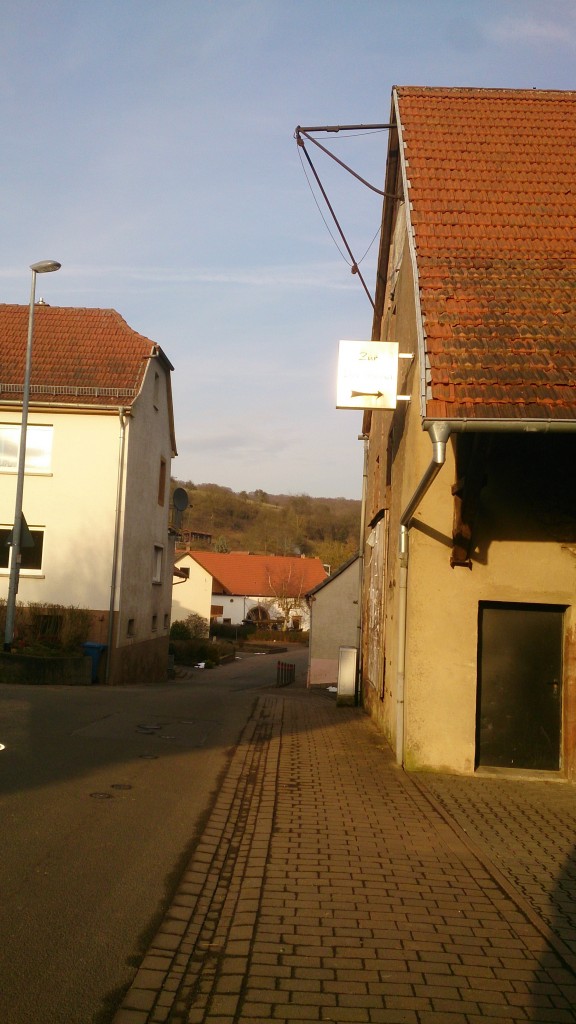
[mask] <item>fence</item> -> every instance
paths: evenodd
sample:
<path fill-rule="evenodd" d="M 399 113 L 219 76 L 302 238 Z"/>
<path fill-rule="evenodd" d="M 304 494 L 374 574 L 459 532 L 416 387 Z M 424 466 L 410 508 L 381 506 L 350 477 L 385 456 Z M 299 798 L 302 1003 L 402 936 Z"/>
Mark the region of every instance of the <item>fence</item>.
<path fill-rule="evenodd" d="M 294 682 L 295 678 L 295 664 L 279 661 L 277 663 L 277 675 L 276 686 L 287 686 Z"/>

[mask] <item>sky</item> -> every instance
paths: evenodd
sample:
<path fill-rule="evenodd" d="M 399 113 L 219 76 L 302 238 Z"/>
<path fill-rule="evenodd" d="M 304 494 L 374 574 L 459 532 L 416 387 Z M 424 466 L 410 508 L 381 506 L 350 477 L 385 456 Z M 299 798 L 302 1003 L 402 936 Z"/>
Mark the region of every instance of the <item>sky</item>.
<path fill-rule="evenodd" d="M 576 5 L 573 0 L 153 0 L 0 0 L 0 127 L 2 142 L 0 265 L 0 302 L 28 304 L 31 263 L 50 258 L 63 263 L 60 272 L 38 279 L 37 295 L 52 305 L 115 308 L 132 328 L 160 345 L 174 366 L 173 393 L 178 454 L 171 471 L 178 480 L 217 483 L 236 490 L 360 498 L 362 473 L 361 412 L 335 408 L 338 340 L 371 337 L 372 307 L 338 237 L 293 137 L 296 126 L 382 124 L 389 120 L 392 85 L 573 89 L 576 81 Z M 310 145 L 309 152 L 372 295 L 374 287 L 382 199 Z M 358 130 L 330 136 L 329 148 L 377 188 L 383 188 L 388 133 Z"/>

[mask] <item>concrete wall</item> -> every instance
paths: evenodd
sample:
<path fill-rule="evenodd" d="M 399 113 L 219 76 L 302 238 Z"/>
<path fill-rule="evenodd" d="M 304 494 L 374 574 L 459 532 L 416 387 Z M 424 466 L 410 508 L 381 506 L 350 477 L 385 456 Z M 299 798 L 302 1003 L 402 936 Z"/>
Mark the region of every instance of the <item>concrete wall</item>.
<path fill-rule="evenodd" d="M 91 685 L 92 679 L 92 660 L 88 657 L 36 657 L 12 653 L 8 654 L 0 653 L 0 683 L 5 684 L 49 685 Z"/>
<path fill-rule="evenodd" d="M 117 603 L 118 615 L 116 645 L 133 647 L 135 642 L 159 641 L 169 636 L 174 558 L 174 544 L 169 535 L 169 488 L 172 456 L 166 379 L 168 371 L 160 360 L 152 358 L 149 362 L 140 393 L 134 403 L 128 425 L 126 468 L 124 491 L 123 528 Z M 155 547 L 161 551 L 162 566 L 159 578 L 155 579 Z M 161 459 L 166 463 L 163 494 L 159 496 L 159 486 Z M 167 645 L 159 644 L 159 650 Z"/>
<path fill-rule="evenodd" d="M 338 680 L 338 668 L 339 650 L 341 646 L 358 647 L 359 560 L 355 560 L 341 572 L 336 574 L 311 597 L 308 686 L 336 684 Z"/>

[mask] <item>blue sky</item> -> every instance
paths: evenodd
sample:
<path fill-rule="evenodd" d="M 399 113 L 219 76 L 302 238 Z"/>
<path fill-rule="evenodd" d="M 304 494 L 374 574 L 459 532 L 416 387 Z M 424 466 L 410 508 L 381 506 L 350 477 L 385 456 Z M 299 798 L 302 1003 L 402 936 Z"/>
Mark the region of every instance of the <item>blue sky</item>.
<path fill-rule="evenodd" d="M 370 338 L 372 307 L 326 229 L 308 185 L 293 136 L 296 125 L 386 123 L 393 84 L 573 89 L 576 83 L 576 4 L 571 0 L 157 0 L 0 0 L 0 123 L 2 138 L 0 301 L 28 303 L 31 262 L 51 257 L 63 263 L 59 273 L 39 280 L 39 292 L 51 305 L 113 307 L 137 330 L 160 344 L 175 366 L 173 383 L 178 450 L 172 473 L 180 479 L 218 483 L 238 489 L 359 498 L 362 471 L 361 414 L 334 409 L 338 340 Z M 372 291 L 382 201 L 311 147 L 310 151 L 356 256 Z M 382 188 L 387 141 L 385 132 L 333 137 L 331 148 L 377 186 Z"/>

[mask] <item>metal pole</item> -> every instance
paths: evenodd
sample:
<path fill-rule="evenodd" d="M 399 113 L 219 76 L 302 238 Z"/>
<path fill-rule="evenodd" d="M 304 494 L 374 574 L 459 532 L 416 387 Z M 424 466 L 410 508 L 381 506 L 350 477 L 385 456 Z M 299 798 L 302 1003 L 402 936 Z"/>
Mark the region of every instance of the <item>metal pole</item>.
<path fill-rule="evenodd" d="M 32 273 L 29 312 L 26 360 L 22 407 L 22 416 L 17 471 L 15 507 L 10 560 L 9 586 L 7 595 L 4 651 L 10 653 L 13 641 L 16 600 L 18 588 L 21 557 L 22 508 L 25 468 L 26 442 L 29 402 L 35 303 L 35 290 L 37 273 L 51 272 L 60 268 L 60 264 L 53 261 L 44 261 L 31 266 Z"/>
<path fill-rule="evenodd" d="M 18 588 L 21 554 L 21 542 L 22 508 L 25 466 L 27 426 L 29 402 L 35 299 L 36 271 L 32 269 L 31 291 L 29 309 L 28 330 L 20 438 L 18 459 L 15 506 L 10 561 L 9 585 L 7 598 L 4 651 L 10 652 L 13 640 L 16 599 Z"/>

